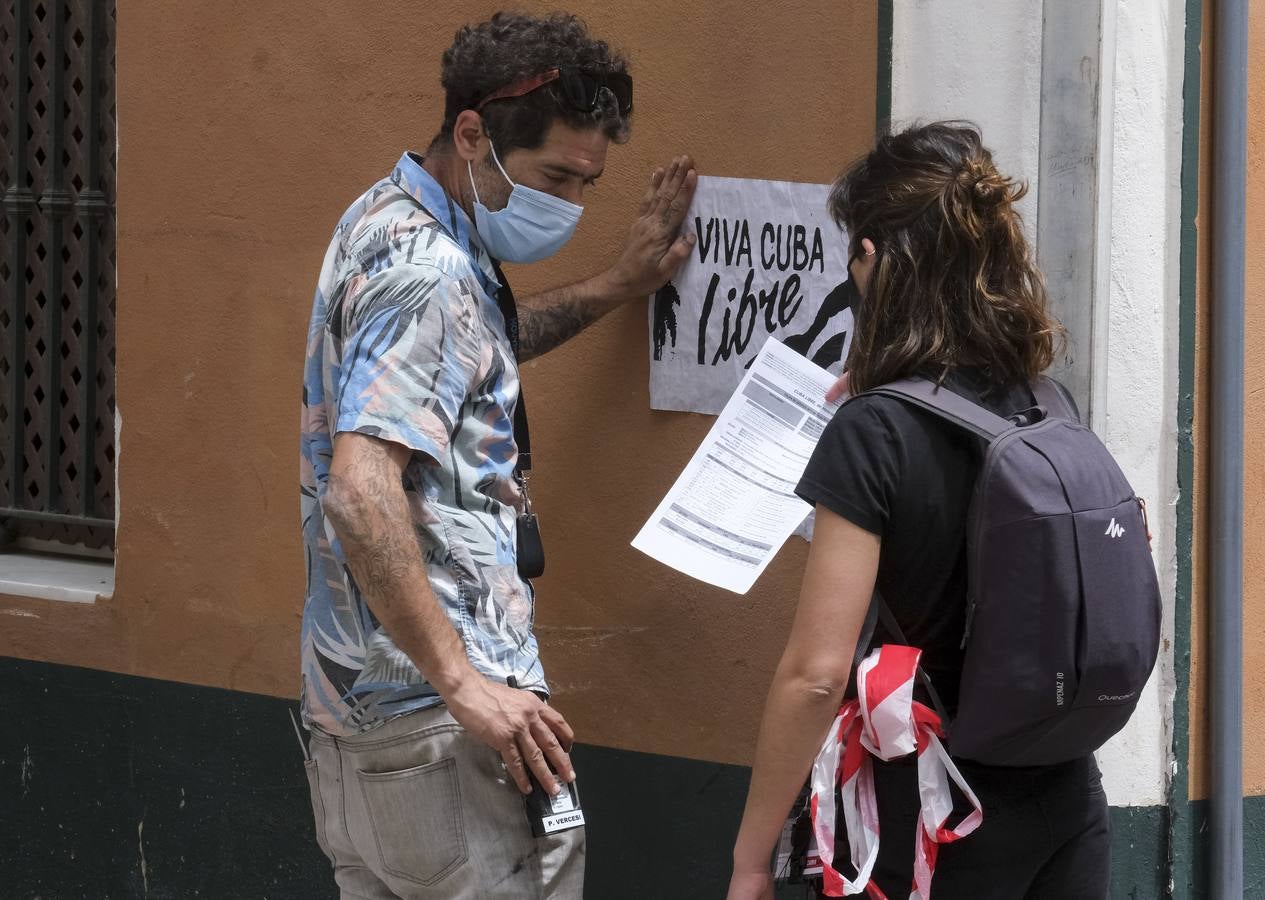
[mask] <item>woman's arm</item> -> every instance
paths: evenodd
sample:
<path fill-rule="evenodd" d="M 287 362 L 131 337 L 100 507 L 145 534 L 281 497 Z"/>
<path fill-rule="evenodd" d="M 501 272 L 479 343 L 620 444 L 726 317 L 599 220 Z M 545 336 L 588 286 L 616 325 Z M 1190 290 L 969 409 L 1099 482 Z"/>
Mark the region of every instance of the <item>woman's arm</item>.
<path fill-rule="evenodd" d="M 873 592 L 880 552 L 880 538 L 819 505 L 811 548 L 791 633 L 771 686 L 761 724 L 752 778 L 741 827 L 734 849 L 734 874 L 729 899 L 771 897 L 770 859 L 788 813 L 802 787 L 831 722 L 837 713 L 848 679 L 857 642 Z"/>

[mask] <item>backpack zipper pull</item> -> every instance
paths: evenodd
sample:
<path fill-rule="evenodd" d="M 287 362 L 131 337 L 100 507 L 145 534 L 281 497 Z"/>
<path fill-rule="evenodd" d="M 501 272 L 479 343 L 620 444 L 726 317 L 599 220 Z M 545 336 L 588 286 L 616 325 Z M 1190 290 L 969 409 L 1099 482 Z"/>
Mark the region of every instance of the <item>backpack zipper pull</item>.
<path fill-rule="evenodd" d="M 1144 498 L 1136 498 L 1142 514 L 1144 529 L 1147 537 L 1149 549 L 1153 549 L 1153 536 L 1150 529 L 1148 512 L 1147 508 L 1147 504 Z"/>

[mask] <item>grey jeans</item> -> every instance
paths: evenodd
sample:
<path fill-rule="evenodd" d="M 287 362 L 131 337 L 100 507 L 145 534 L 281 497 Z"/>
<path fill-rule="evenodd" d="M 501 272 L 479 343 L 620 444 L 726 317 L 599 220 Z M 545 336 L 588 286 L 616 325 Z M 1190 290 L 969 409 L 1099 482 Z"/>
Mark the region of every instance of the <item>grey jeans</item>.
<path fill-rule="evenodd" d="M 569 900 L 583 896 L 585 837 L 583 826 L 537 839 L 531 832 L 523 797 L 511 780 L 498 753 L 467 734 L 442 705 L 402 716 L 364 734 L 339 739 L 313 729 L 310 760 L 306 762 L 318 844 L 331 862 L 342 900 L 460 900 L 467 898 L 512 898 L 516 900 Z"/>

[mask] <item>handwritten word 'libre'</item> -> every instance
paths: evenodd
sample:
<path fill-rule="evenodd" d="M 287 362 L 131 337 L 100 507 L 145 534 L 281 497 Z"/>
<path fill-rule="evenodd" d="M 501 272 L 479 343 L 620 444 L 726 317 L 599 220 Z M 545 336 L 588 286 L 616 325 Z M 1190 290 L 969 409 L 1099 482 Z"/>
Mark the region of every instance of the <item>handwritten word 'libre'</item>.
<path fill-rule="evenodd" d="M 728 304 L 724 310 L 719 342 L 710 364 L 715 365 L 722 360 L 726 361 L 734 354 L 743 354 L 750 341 L 761 309 L 763 313 L 765 333 L 772 334 L 791 323 L 803 299 L 800 294 L 801 280 L 799 274 L 791 274 L 784 280 L 778 279 L 766 290 L 751 290 L 756 269 L 749 269 L 736 310 L 732 303 L 740 297 L 737 287 L 730 287 L 727 292 Z M 708 364 L 706 359 L 708 326 L 720 281 L 720 274 L 713 274 L 709 282 L 701 312 L 698 334 L 698 364 Z"/>

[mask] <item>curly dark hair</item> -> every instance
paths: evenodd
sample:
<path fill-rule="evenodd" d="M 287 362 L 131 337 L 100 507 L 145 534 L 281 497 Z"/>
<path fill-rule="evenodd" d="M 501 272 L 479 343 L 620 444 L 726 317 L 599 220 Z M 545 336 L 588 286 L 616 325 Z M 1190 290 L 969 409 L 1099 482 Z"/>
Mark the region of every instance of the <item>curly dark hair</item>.
<path fill-rule="evenodd" d="M 498 12 L 487 22 L 461 27 L 442 59 L 441 82 L 446 94 L 443 126 L 431 145 L 434 150 L 450 144 L 456 119 L 462 111 L 474 108 L 484 97 L 515 82 L 558 67 L 571 66 L 592 74 L 627 73 L 629 61 L 606 43 L 591 36 L 585 23 L 572 14 L 555 13 L 543 18 L 509 12 Z M 541 145 L 550 126 L 558 119 L 578 129 L 600 128 L 613 141 L 620 144 L 629 138 L 629 118 L 620 115 L 614 96 L 607 90 L 600 91 L 597 108 L 591 111 L 579 111 L 566 103 L 555 84 L 550 84 L 520 97 L 494 100 L 481 111 L 485 127 L 503 154 L 515 148 L 533 149 Z"/>
<path fill-rule="evenodd" d="M 1062 327 L 1049 311 L 1044 282 L 1027 241 L 1014 203 L 1024 195 L 1027 186 L 999 173 L 977 127 L 968 122 L 935 122 L 880 137 L 875 148 L 845 171 L 834 184 L 827 205 L 834 219 L 849 232 L 852 256 L 861 252 L 860 241 L 868 237 L 876 244 L 877 260 L 857 318 L 848 365 L 854 393 L 928 369 L 941 377 L 960 364 L 984 367 L 996 384 L 1033 379 L 1051 364 L 1065 336 Z"/>

